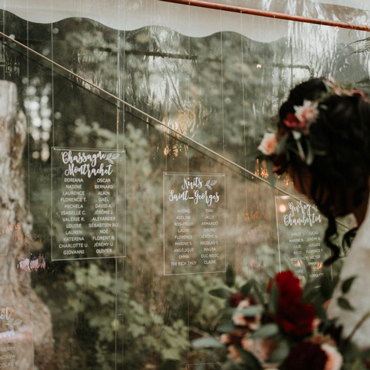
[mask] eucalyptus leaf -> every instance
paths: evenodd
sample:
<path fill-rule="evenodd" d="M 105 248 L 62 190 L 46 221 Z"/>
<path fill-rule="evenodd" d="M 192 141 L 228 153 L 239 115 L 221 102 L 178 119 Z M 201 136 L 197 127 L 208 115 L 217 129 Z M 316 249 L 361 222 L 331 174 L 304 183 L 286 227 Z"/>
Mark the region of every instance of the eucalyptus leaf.
<path fill-rule="evenodd" d="M 234 286 L 235 282 L 235 272 L 232 266 L 230 265 L 229 264 L 226 271 L 225 280 L 225 284 L 230 287 Z"/>
<path fill-rule="evenodd" d="M 281 341 L 283 342 L 280 342 L 278 347 L 271 353 L 268 359 L 268 362 L 273 363 L 279 363 L 283 361 L 288 356 L 290 352 L 290 348 L 287 342 L 285 341 Z"/>
<path fill-rule="evenodd" d="M 356 276 L 354 276 L 347 279 L 342 283 L 341 290 L 343 294 L 344 294 L 348 293 L 353 283 L 356 278 Z"/>
<path fill-rule="evenodd" d="M 305 159 L 305 154 L 301 143 L 298 139 L 296 142 L 299 154 L 299 155 L 303 162 Z"/>
<path fill-rule="evenodd" d="M 279 303 L 279 293 L 278 288 L 276 282 L 274 282 L 271 289 L 269 303 L 269 311 L 271 314 L 275 314 L 277 311 Z"/>
<path fill-rule="evenodd" d="M 311 143 L 308 139 L 306 139 L 307 151 L 306 163 L 309 167 L 313 162 L 314 158 L 314 152 Z"/>
<path fill-rule="evenodd" d="M 240 290 L 243 294 L 245 297 L 249 295 L 250 295 L 254 285 L 256 284 L 256 281 L 253 279 L 252 279 L 247 282 L 247 283 L 242 286 Z"/>
<path fill-rule="evenodd" d="M 263 308 L 264 307 L 260 306 L 255 305 L 257 306 L 252 306 L 241 309 L 238 309 L 237 312 L 244 315 L 245 316 L 251 317 L 262 314 L 263 310 Z"/>
<path fill-rule="evenodd" d="M 256 282 L 253 286 L 253 290 L 255 299 L 256 299 L 259 304 L 263 305 L 264 303 L 263 295 L 262 294 L 257 283 Z"/>
<path fill-rule="evenodd" d="M 250 335 L 250 338 L 255 339 L 261 339 L 268 338 L 274 336 L 279 333 L 279 329 L 277 325 L 273 323 L 269 324 L 267 324 L 263 326 L 259 329 Z"/>
<path fill-rule="evenodd" d="M 229 298 L 232 293 L 232 292 L 225 288 L 220 288 L 216 289 L 209 291 L 209 294 L 215 297 L 226 299 Z"/>
<path fill-rule="evenodd" d="M 216 339 L 212 337 L 204 337 L 192 341 L 191 343 L 193 348 L 223 348 L 224 346 L 221 342 Z"/>
<path fill-rule="evenodd" d="M 343 308 L 341 309 L 346 310 L 353 311 L 354 309 L 351 305 L 349 301 L 345 298 L 343 297 L 339 297 L 337 301 L 340 308 Z"/>
<path fill-rule="evenodd" d="M 237 328 L 232 324 L 234 323 L 228 322 L 230 323 L 219 324 L 221 325 L 217 326 L 216 331 L 220 333 L 228 333 L 232 332 Z"/>
<path fill-rule="evenodd" d="M 263 370 L 263 367 L 259 360 L 258 360 L 256 356 L 255 356 L 250 352 L 239 349 L 239 352 L 243 360 L 243 369 L 248 370 Z"/>
<path fill-rule="evenodd" d="M 284 153 L 287 140 L 289 136 L 287 133 L 280 138 L 277 146 L 276 153 L 278 155 Z"/>

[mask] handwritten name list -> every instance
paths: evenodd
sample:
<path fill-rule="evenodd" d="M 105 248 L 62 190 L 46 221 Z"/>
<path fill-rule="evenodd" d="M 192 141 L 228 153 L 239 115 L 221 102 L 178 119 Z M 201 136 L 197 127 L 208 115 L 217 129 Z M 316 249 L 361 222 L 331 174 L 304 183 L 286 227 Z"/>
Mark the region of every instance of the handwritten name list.
<path fill-rule="evenodd" d="M 276 199 L 277 222 L 279 245 L 280 260 L 284 259 L 288 261 L 289 268 L 305 283 L 308 279 L 313 279 L 322 275 L 322 270 L 324 258 L 323 233 L 324 235 L 324 222 L 321 215 L 315 206 L 299 201 L 293 199 L 287 196 L 278 196 Z"/>
<path fill-rule="evenodd" d="M 164 173 L 164 275 L 216 272 L 225 272 L 225 244 L 223 240 L 225 229 L 225 174 L 217 174 L 197 175 L 186 173 Z"/>
<path fill-rule="evenodd" d="M 52 260 L 87 259 L 96 258 L 119 257 L 125 256 L 123 239 L 124 229 L 124 217 L 122 213 L 124 202 L 122 194 L 124 190 L 124 175 L 125 155 L 124 151 L 77 150 L 53 148 L 53 154 L 52 158 L 53 170 L 52 188 L 53 202 L 52 206 L 53 210 L 52 227 L 53 232 L 52 247 Z"/>
<path fill-rule="evenodd" d="M 0 368 L 17 369 L 31 369 L 33 366 L 33 353 L 32 328 L 29 310 L 28 309 L 29 305 L 25 305 L 23 301 L 23 304 L 14 304 L 0 307 Z"/>

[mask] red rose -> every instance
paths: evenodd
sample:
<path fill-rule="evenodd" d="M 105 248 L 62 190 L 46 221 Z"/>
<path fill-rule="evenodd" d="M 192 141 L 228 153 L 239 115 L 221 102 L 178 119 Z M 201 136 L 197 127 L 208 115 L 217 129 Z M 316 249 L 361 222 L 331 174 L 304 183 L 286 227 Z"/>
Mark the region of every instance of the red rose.
<path fill-rule="evenodd" d="M 300 302 L 302 298 L 302 290 L 300 281 L 294 274 L 291 270 L 289 270 L 277 274 L 274 279 L 270 281 L 267 289 L 269 293 L 272 288 L 273 283 L 276 282 L 279 294 L 279 302 L 289 302 L 291 303 L 296 302 Z"/>
<path fill-rule="evenodd" d="M 327 356 L 325 352 L 320 345 L 308 342 L 303 342 L 293 347 L 288 356 L 284 362 L 281 368 L 283 370 L 324 370 L 327 360 Z"/>
<path fill-rule="evenodd" d="M 279 303 L 275 318 L 280 327 L 286 332 L 296 336 L 302 336 L 310 333 L 313 331 L 313 327 L 315 316 L 315 310 L 313 305 L 301 303 L 303 291 L 301 287 L 300 280 L 296 277 L 292 271 L 288 270 L 277 274 L 273 280 L 269 284 L 268 291 L 271 291 L 273 284 L 276 282 L 279 294 Z"/>
<path fill-rule="evenodd" d="M 283 304 L 279 304 L 278 310 L 276 314 L 276 320 L 280 327 L 282 327 L 285 332 L 290 333 L 296 336 L 303 336 L 308 334 L 312 332 L 314 327 L 314 320 L 316 316 L 314 307 L 309 304 L 305 304 L 301 302 L 287 302 Z"/>

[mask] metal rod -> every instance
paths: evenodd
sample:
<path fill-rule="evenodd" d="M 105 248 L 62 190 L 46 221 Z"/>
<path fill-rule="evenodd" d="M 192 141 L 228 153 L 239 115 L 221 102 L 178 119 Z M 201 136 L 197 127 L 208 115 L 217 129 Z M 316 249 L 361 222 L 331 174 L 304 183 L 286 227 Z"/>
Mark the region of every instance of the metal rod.
<path fill-rule="evenodd" d="M 52 71 L 58 72 L 62 75 L 64 74 L 73 78 L 73 82 L 90 92 L 114 104 L 122 103 L 132 115 L 137 114 L 139 119 L 151 125 L 158 130 L 174 137 L 178 140 L 188 145 L 192 145 L 193 148 L 208 155 L 212 159 L 220 161 L 232 168 L 236 169 L 245 175 L 249 175 L 252 179 L 256 179 L 283 194 L 297 201 L 301 201 L 305 204 L 308 204 L 298 196 L 292 194 L 283 189 L 272 184 L 268 181 L 224 156 L 193 139 L 172 128 L 165 123 L 139 109 L 113 94 L 87 80 L 65 67 L 41 54 L 29 47 L 7 35 L 0 31 L 0 35 L 10 43 L 6 46 L 16 49 L 17 46 L 22 50 L 27 52 L 27 58 L 31 55 L 42 62 L 47 63 L 56 68 Z M 337 224 L 342 226 L 348 229 L 348 226 L 337 220 Z"/>
<path fill-rule="evenodd" d="M 254 9 L 238 6 L 220 4 L 199 0 L 159 0 L 165 2 L 192 6 L 211 9 L 252 15 L 270 18 L 279 19 L 298 22 L 315 24 L 319 25 L 355 30 L 370 32 L 370 27 L 363 25 L 352 25 L 348 23 L 335 21 L 323 20 L 301 16 L 287 14 Z"/>
<path fill-rule="evenodd" d="M 182 138 L 182 142 L 193 145 L 195 149 L 201 150 L 211 155 L 211 157 L 219 159 L 253 178 L 255 178 L 284 194 L 295 198 L 295 196 L 284 190 L 271 184 L 270 182 L 263 178 L 258 176 L 253 172 L 241 166 L 233 161 L 193 139 L 187 136 L 163 122 L 148 114 L 129 103 L 106 90 L 85 79 L 67 68 L 45 56 L 2 32 L 0 32 L 0 37 L 2 37 L 8 41 L 10 48 L 12 43 L 14 44 L 30 53 L 41 60 L 48 63 L 61 72 L 73 77 L 75 83 L 92 93 L 97 92 L 109 101 L 123 104 L 131 113 L 133 112 L 142 117 L 145 117 L 144 121 L 150 124 L 162 132 L 173 135 L 178 138 Z"/>

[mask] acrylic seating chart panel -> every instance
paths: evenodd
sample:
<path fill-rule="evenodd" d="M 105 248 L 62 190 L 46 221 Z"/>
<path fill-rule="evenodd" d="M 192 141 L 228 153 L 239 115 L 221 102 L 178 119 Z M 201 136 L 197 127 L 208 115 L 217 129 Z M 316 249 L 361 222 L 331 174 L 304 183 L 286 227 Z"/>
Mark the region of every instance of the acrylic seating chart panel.
<path fill-rule="evenodd" d="M 226 204 L 225 174 L 216 174 L 164 173 L 164 190 L 163 194 L 164 210 L 164 275 L 215 272 L 224 272 L 226 268 L 226 251 L 223 234 L 225 233 L 226 223 L 225 202 Z"/>
<path fill-rule="evenodd" d="M 284 259 L 283 264 L 288 264 L 289 268 L 300 278 L 303 284 L 310 280 L 317 278 L 323 275 L 322 271 L 325 258 L 327 258 L 328 253 L 325 253 L 325 246 L 323 241 L 323 237 L 327 223 L 325 219 L 314 205 L 306 203 L 306 200 L 299 200 L 293 199 L 287 196 L 278 196 L 276 199 L 276 214 L 279 249 L 279 259 Z"/>
<path fill-rule="evenodd" d="M 98 258 L 121 257 L 125 256 L 125 247 L 124 243 L 125 235 L 125 198 L 124 194 L 125 186 L 125 151 L 118 151 L 52 148 L 52 194 L 53 200 L 52 207 L 53 213 L 51 229 L 53 230 L 52 249 L 52 260 L 63 260 L 77 258 Z"/>

